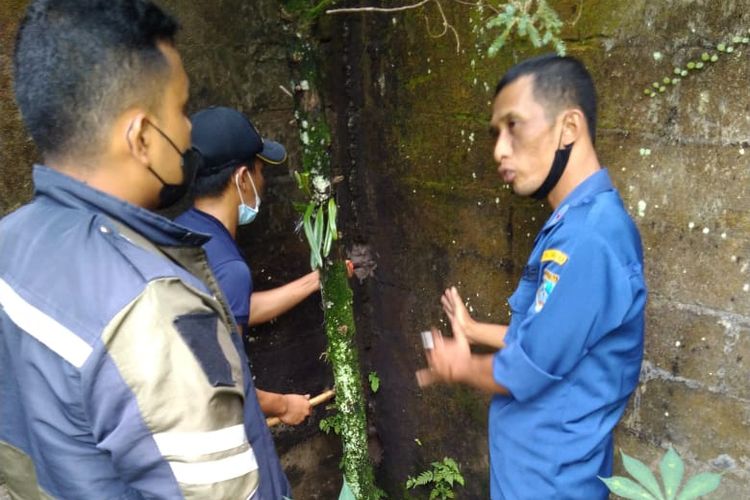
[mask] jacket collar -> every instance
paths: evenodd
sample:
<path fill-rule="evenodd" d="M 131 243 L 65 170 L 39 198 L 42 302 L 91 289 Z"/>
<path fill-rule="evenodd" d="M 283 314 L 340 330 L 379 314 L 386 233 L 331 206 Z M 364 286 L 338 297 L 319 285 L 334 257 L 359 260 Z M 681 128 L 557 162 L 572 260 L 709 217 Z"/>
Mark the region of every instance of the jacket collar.
<path fill-rule="evenodd" d="M 95 189 L 80 181 L 51 168 L 41 165 L 34 165 L 33 178 L 36 196 L 47 197 L 65 206 L 101 213 L 130 227 L 156 245 L 173 247 L 188 246 L 200 246 L 211 238 L 207 235 L 194 232 L 162 216 Z"/>

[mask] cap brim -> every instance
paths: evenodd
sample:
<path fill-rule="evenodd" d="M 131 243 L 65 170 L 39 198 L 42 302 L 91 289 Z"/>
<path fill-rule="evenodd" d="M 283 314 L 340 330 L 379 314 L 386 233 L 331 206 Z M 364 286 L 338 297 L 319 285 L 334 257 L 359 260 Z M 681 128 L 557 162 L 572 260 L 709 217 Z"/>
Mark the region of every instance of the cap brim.
<path fill-rule="evenodd" d="M 263 150 L 255 155 L 265 162 L 274 165 L 283 163 L 287 158 L 287 152 L 283 145 L 277 142 L 263 138 Z"/>

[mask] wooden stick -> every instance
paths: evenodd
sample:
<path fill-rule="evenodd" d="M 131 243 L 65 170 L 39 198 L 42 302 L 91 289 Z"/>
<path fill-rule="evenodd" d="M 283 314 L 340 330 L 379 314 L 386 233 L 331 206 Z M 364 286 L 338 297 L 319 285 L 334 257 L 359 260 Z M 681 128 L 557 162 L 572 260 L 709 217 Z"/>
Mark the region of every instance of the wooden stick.
<path fill-rule="evenodd" d="M 311 406 L 314 407 L 331 399 L 332 399 L 335 394 L 335 390 L 328 390 L 310 399 Z M 281 423 L 280 417 L 270 417 L 265 420 L 269 428 L 277 425 Z"/>

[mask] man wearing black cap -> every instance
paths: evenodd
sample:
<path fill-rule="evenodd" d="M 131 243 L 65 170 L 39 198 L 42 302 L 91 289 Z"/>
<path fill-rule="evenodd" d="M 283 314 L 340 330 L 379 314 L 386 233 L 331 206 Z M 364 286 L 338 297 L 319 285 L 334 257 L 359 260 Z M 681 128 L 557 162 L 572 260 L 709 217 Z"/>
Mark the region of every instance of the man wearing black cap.
<path fill-rule="evenodd" d="M 177 218 L 177 222 L 192 229 L 213 236 L 204 246 L 211 267 L 241 329 L 269 321 L 284 313 L 319 289 L 319 273 L 315 271 L 283 286 L 271 290 L 254 292 L 251 272 L 235 241 L 238 226 L 248 224 L 254 220 L 260 207 L 264 184 L 263 165 L 277 165 L 286 161 L 286 150 L 281 144 L 262 138 L 251 122 L 242 113 L 226 107 L 211 107 L 192 115 L 192 141 L 195 148 L 203 155 L 204 161 L 195 181 L 195 206 Z M 278 416 L 282 422 L 293 425 L 301 423 L 311 412 L 309 395 L 280 394 L 257 390 L 259 402 L 266 416 Z"/>

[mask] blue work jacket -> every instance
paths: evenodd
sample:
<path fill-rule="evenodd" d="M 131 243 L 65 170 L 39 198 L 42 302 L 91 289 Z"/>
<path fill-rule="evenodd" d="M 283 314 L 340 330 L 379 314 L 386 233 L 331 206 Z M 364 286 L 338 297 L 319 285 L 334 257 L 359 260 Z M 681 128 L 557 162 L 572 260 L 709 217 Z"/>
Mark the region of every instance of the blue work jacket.
<path fill-rule="evenodd" d="M 153 213 L 110 196 L 52 169 L 37 165 L 34 170 L 35 195 L 33 201 L 0 220 L 0 470 L 13 496 L 30 499 L 57 498 L 78 500 L 168 498 L 256 499 L 279 500 L 282 492 L 263 489 L 270 458 L 254 451 L 249 420 L 262 419 L 238 330 L 201 250 L 208 237 L 191 231 Z"/>

